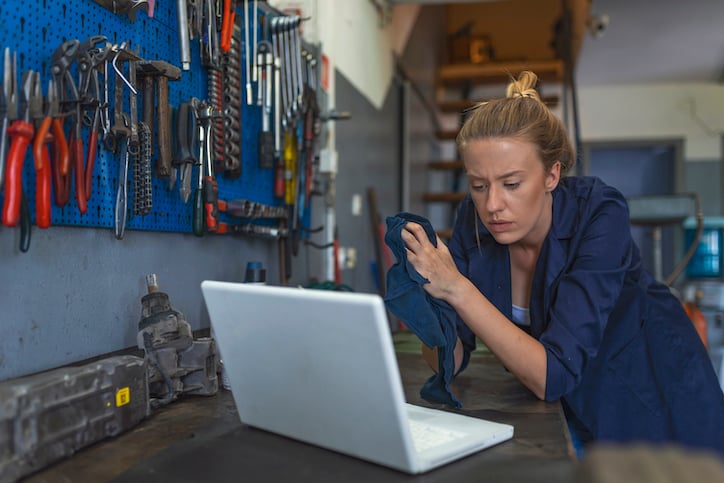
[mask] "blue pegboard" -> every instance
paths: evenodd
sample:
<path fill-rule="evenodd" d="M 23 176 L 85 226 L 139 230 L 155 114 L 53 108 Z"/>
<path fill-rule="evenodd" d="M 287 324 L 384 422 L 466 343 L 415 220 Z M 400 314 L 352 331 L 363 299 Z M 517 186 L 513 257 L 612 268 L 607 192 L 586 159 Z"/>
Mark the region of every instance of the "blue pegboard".
<path fill-rule="evenodd" d="M 149 18 L 143 10 L 136 12 L 136 21 L 132 21 L 125 15 L 116 15 L 91 0 L 3 2 L 0 6 L 0 48 L 8 47 L 17 54 L 18 84 L 24 70 L 40 71 L 44 94 L 50 77 L 49 66 L 51 57 L 57 46 L 70 39 L 84 40 L 94 35 L 105 35 L 113 45 L 129 40 L 131 49 L 138 49 L 139 56 L 146 60 L 164 60 L 180 67 L 180 56 L 177 32 L 176 1 L 157 1 L 153 18 Z M 227 179 L 222 175 L 216 175 L 220 199 L 248 199 L 270 205 L 280 204 L 273 196 L 273 169 L 259 169 L 257 157 L 257 138 L 260 127 L 260 108 L 242 103 L 242 176 L 236 179 Z M 94 170 L 92 195 L 88 203 L 88 212 L 81 216 L 76 203 L 74 186 L 68 204 L 62 208 L 52 205 L 52 224 L 93 227 L 113 227 L 117 177 L 122 154 L 114 154 L 106 150 L 99 144 Z M 192 232 L 192 202 L 183 203 L 178 194 L 178 181 L 174 190 L 170 192 L 168 180 L 153 178 L 153 210 L 146 216 L 133 215 L 129 205 L 127 229 L 181 232 Z M 199 56 L 199 38 L 191 41 L 191 69 L 183 72 L 181 80 L 169 82 L 169 102 L 174 108 L 192 97 L 207 99 L 207 71 L 201 64 Z M 23 185 L 35 221 L 35 176 L 32 157 L 29 152 L 25 160 Z M 260 8 L 259 17 L 272 14 Z M 242 66 L 245 61 L 242 31 Z M 237 9 L 237 18 L 243 18 L 243 11 Z M 242 84 L 247 81 L 241 68 Z M 84 142 L 87 143 L 88 133 L 84 131 Z M 262 29 L 257 29 L 260 37 Z"/>

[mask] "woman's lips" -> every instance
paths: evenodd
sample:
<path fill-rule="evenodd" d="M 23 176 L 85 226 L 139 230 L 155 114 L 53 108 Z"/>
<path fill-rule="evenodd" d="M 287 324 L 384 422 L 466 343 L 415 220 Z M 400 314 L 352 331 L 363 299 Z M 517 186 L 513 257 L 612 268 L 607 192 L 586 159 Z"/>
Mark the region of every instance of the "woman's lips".
<path fill-rule="evenodd" d="M 497 233 L 505 232 L 510 230 L 512 226 L 512 222 L 502 221 L 495 221 L 489 223 L 489 227 L 490 231 Z"/>

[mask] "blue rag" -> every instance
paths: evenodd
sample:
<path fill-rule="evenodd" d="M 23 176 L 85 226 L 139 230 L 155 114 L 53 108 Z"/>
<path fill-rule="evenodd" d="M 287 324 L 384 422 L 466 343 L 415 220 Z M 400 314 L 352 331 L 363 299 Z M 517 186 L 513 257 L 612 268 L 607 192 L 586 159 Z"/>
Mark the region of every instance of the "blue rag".
<path fill-rule="evenodd" d="M 454 376 L 454 348 L 457 340 L 456 313 L 447 302 L 430 296 L 422 286 L 430 281 L 418 273 L 407 259 L 406 248 L 400 234 L 407 222 L 415 222 L 423 227 L 431 242 L 437 247 L 437 237 L 429 221 L 419 215 L 403 212 L 386 219 L 387 229 L 384 240 L 398 260 L 388 271 L 386 280 L 387 292 L 384 298 L 387 308 L 397 317 L 428 347 L 437 347 L 439 368 L 437 373 L 427 380 L 420 392 L 421 397 L 429 401 L 446 404 L 459 408 L 463 406 L 453 395 L 449 386 Z"/>

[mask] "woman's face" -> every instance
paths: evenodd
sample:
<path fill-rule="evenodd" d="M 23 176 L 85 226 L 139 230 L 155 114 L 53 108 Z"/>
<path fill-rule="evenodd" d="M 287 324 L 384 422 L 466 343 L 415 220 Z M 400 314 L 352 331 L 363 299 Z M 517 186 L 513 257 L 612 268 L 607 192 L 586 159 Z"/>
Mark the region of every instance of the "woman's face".
<path fill-rule="evenodd" d="M 470 141 L 463 152 L 463 159 L 469 181 L 471 195 L 480 218 L 497 242 L 506 245 L 518 243 L 536 245 L 542 244 L 550 227 L 552 215 L 552 197 L 548 194 L 557 186 L 560 175 L 560 163 L 556 163 L 547 174 L 534 144 L 514 138 L 490 138 Z"/>

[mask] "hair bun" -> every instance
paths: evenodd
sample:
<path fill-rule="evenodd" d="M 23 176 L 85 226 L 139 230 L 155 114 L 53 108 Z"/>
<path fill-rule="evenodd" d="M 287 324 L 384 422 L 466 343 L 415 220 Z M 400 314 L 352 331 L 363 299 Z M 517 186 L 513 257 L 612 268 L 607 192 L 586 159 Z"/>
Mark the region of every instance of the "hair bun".
<path fill-rule="evenodd" d="M 536 74 L 530 71 L 523 71 L 519 74 L 518 79 L 512 79 L 506 90 L 506 98 L 528 97 L 540 101 L 540 97 L 535 88 L 539 79 Z"/>

